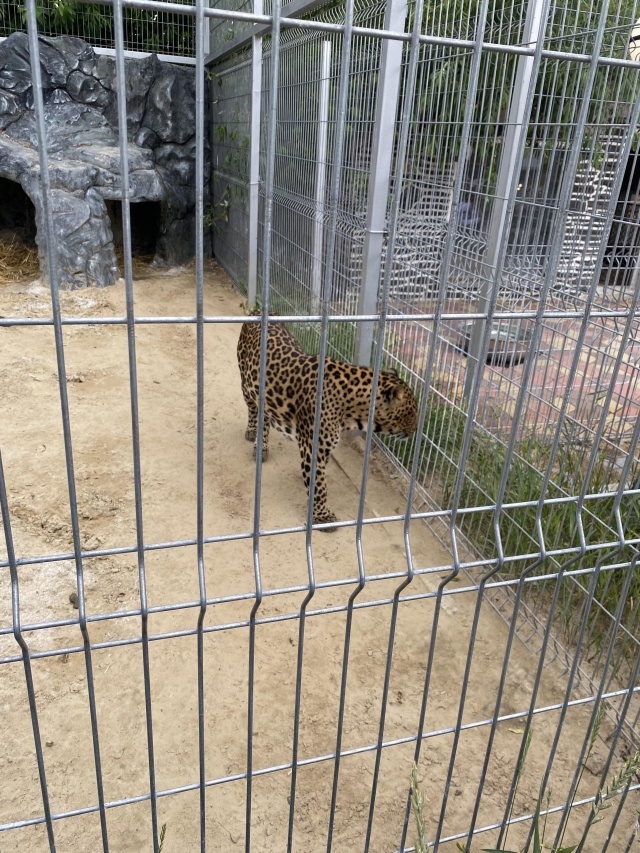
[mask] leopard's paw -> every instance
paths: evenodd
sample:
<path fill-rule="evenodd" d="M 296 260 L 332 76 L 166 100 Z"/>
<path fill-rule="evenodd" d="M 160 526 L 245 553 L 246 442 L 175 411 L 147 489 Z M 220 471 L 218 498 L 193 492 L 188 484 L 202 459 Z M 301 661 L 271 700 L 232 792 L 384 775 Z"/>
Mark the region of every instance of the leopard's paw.
<path fill-rule="evenodd" d="M 314 524 L 329 524 L 337 522 L 337 516 L 333 513 L 329 511 L 326 511 L 322 513 L 314 514 L 314 518 L 313 520 Z M 321 528 L 320 532 L 330 533 L 335 531 L 338 528 L 332 527 L 327 527 L 325 528 Z"/>

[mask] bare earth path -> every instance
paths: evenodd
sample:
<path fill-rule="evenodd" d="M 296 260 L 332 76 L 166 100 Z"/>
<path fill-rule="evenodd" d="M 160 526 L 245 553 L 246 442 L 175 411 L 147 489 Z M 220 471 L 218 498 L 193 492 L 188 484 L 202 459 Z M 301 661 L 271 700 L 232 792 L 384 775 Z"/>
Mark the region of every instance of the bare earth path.
<path fill-rule="evenodd" d="M 0 328 L 0 438 L 9 493 L 11 522 L 18 557 L 69 553 L 72 545 L 53 332 L 51 326 Z M 136 545 L 126 327 L 112 326 L 65 326 L 64 337 L 81 536 L 86 550 Z M 137 326 L 144 535 L 148 544 L 196 537 L 196 329 L 191 323 Z M 75 590 L 75 565 L 70 559 L 20 568 L 21 617 L 24 625 L 59 619 L 70 624 L 26 633 L 32 651 L 71 649 L 67 654 L 34 659 L 33 667 L 52 812 L 95 806 L 97 797 L 82 639 L 69 595 Z M 150 606 L 192 604 L 150 616 L 149 635 L 188 631 L 187 635 L 154 640 L 150 646 L 156 784 L 159 791 L 198 782 L 198 729 L 196 639 L 198 581 L 195 547 L 147 551 L 145 568 Z M 254 588 L 251 540 L 241 539 L 205 546 L 207 597 L 246 596 L 207 607 L 205 628 L 241 623 L 240 627 L 207 631 L 204 642 L 206 777 L 211 780 L 245 772 L 247 731 L 248 621 Z M 252 528 L 255 467 L 244 434 L 246 416 L 235 358 L 237 324 L 211 325 L 205 331 L 205 535 L 244 533 Z M 348 583 L 321 587 L 309 605 L 303 661 L 299 759 L 323 756 L 334 752 L 347 601 L 358 573 L 353 526 L 329 535 L 313 534 L 313 562 L 317 583 L 347 578 Z M 108 802 L 149 793 L 141 644 L 132 643 L 92 651 L 105 796 Z M 22 665 L 11 632 L 11 593 L 7 569 L 0 570 L 0 656 L 18 659 L 0 666 L 0 824 L 43 815 Z M 253 769 L 290 763 L 299 620 L 276 618 L 257 626 Z M 351 644 L 343 750 L 377 743 L 391 608 L 388 603 L 356 610 Z M 435 601 L 418 597 L 399 606 L 384 738 L 388 742 L 416 735 Z M 424 731 L 436 733 L 455 725 L 476 594 L 472 591 L 443 599 Z M 263 538 L 260 547 L 263 589 L 301 588 L 291 593 L 265 596 L 259 618 L 297 616 L 308 578 L 304 532 Z M 295 444 L 273 432 L 272 451 L 263 473 L 262 529 L 301 525 L 306 517 L 306 502 Z M 342 759 L 333 850 L 338 853 L 363 849 L 376 754 L 369 749 Z M 396 850 L 399 845 L 414 741 L 383 750 L 370 850 L 374 853 Z M 485 603 L 476 640 L 464 723 L 486 720 L 492 716 L 508 628 Z M 131 554 L 85 558 L 87 614 L 134 612 L 140 603 L 136 556 Z M 325 851 L 334 762 L 325 760 L 300 767 L 295 804 L 294 851 Z M 254 780 L 252 849 L 270 853 L 286 850 L 291 773 L 287 768 Z M 474 803 L 489 729 L 468 727 L 461 735 L 444 824 L 445 836 L 465 829 Z M 207 788 L 207 850 L 224 852 L 244 850 L 245 782 L 240 779 Z M 195 314 L 193 273 L 154 274 L 135 283 L 136 311 L 139 316 Z M 500 821 L 521 737 L 519 721 L 499 723 L 478 824 Z M 159 822 L 168 824 L 164 853 L 200 850 L 198 790 L 158 799 Z M 363 457 L 344 442 L 327 470 L 331 506 L 342 520 L 356 517 Z M 401 523 L 366 525 L 363 539 L 366 576 L 407 571 Z M 114 853 L 152 851 L 150 809 L 147 801 L 107 811 L 110 848 Z M 453 737 L 447 732 L 425 740 L 420 770 L 425 787 L 430 838 L 437 823 Z M 532 811 L 559 715 L 553 712 L 539 716 L 515 813 Z M 452 559 L 423 524 L 414 524 L 411 539 L 415 567 L 435 571 L 413 581 L 405 596 L 436 589 Z M 552 778 L 553 802 L 564 802 L 590 710 L 572 709 L 565 723 Z M 124 286 L 62 294 L 64 316 L 124 316 Z M 518 643 L 511 656 L 502 715 L 527 710 L 537 661 Z M 53 823 L 58 850 L 90 853 L 103 849 L 96 812 Z M 0 316 L 50 316 L 48 290 L 33 284 L 0 287 Z M 405 511 L 398 485 L 379 465 L 371 471 L 365 514 L 371 519 Z M 220 270 L 206 273 L 206 315 L 241 315 L 240 298 Z M 140 637 L 140 615 L 92 621 L 88 627 L 92 644 Z M 49 849 L 43 824 L 0 833 L 1 853 L 38 853 Z M 400 581 L 371 579 L 357 601 L 389 600 Z M 539 707 L 562 701 L 564 687 L 551 668 L 538 696 Z M 598 777 L 587 770 L 582 795 L 594 792 Z M 476 839 L 473 850 L 492 845 L 496 836 L 491 832 Z M 628 832 L 635 816 L 631 796 L 622 820 Z M 594 772 L 606 748 L 596 745 Z"/>

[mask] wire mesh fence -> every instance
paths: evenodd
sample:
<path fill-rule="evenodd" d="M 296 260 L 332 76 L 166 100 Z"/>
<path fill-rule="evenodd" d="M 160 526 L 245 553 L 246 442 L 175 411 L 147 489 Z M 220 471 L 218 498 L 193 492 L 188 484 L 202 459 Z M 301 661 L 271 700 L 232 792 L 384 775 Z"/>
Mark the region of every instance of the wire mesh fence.
<path fill-rule="evenodd" d="M 144 9 L 128 8 L 124 10 L 124 48 L 128 51 L 142 53 L 156 53 L 162 56 L 171 56 L 174 61 L 195 56 L 195 48 L 193 18 L 177 12 L 173 13 L 166 5 L 161 8 Z M 104 4 L 87 4 L 68 2 L 52 2 L 46 0 L 39 4 L 36 11 L 39 33 L 42 37 L 70 36 L 82 39 L 95 48 L 111 51 L 115 50 L 115 36 L 111 6 Z M 10 36 L 14 32 L 27 32 L 27 19 L 25 5 L 17 0 L 5 0 L 0 7 L 0 39 Z M 168 0 L 168 3 L 175 3 L 179 0 Z M 191 5 L 180 0 L 181 5 Z"/>
<path fill-rule="evenodd" d="M 436 850 L 525 849 L 544 825 L 546 845 L 593 850 L 632 850 L 637 834 L 639 633 L 637 563 L 640 521 L 636 128 L 640 114 L 638 66 L 628 58 L 628 35 L 640 12 L 635 3 L 486 2 L 298 4 L 206 9 L 201 1 L 180 11 L 193 25 L 196 62 L 196 189 L 198 228 L 194 268 L 180 277 L 135 281 L 127 260 L 124 284 L 101 300 L 60 292 L 53 273 L 48 304 L 36 288 L 0 292 L 8 360 L 0 496 L 4 535 L 0 674 L 5 681 L 0 831 L 10 850 L 160 849 L 166 826 L 166 849 L 392 851 L 420 849 L 411 815 L 411 771 L 415 762 L 425 793 L 425 844 Z M 367 435 L 360 452 L 341 448 L 328 474 L 330 494 L 341 512 L 331 538 L 316 526 L 292 455 L 279 443 L 263 462 L 268 317 L 290 329 L 308 352 L 334 357 L 369 366 L 373 389 L 392 368 L 416 391 L 419 427 L 409 441 Z M 212 229 L 215 256 L 260 316 L 260 389 L 255 471 L 244 437 L 244 402 L 229 372 L 240 322 L 236 301 L 204 260 L 204 229 Z M 45 219 L 52 217 L 34 0 L 26 3 Z M 113 4 L 120 128 L 126 128 L 125 25 L 128 2 Z M 126 132 L 120 134 L 124 253 L 131 256 Z M 321 403 L 309 398 L 307 405 L 313 476 L 320 447 Z M 72 578 L 77 614 L 58 605 Z M 212 139 L 211 175 L 205 174 L 205 137 Z M 213 204 L 204 211 L 205 183 L 210 179 Z M 213 124 L 206 127 L 205 97 L 211 97 Z"/>

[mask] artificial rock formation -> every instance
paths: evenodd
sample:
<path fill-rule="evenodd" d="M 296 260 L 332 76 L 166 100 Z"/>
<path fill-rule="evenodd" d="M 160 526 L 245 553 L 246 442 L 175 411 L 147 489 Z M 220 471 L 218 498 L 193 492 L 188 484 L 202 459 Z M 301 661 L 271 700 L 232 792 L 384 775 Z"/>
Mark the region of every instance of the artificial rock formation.
<path fill-rule="evenodd" d="M 65 37 L 39 39 L 54 234 L 60 283 L 63 288 L 113 284 L 119 274 L 107 202 L 122 199 L 117 110 L 115 59 L 97 54 L 81 39 Z M 155 260 L 161 264 L 180 264 L 193 257 L 195 234 L 195 82 L 193 69 L 163 63 L 155 56 L 126 60 L 126 80 L 130 198 L 132 202 L 160 202 L 160 217 Z M 0 44 L 0 177 L 19 183 L 35 207 L 38 246 L 42 271 L 48 276 L 47 238 L 41 191 L 36 118 L 34 111 L 29 48 L 26 34 L 15 33 Z"/>

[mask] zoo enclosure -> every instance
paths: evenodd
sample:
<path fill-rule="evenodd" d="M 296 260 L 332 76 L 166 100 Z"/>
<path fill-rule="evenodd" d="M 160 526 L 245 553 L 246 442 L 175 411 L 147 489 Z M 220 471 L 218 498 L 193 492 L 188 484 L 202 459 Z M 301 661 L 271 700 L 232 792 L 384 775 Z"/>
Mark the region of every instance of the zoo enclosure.
<path fill-rule="evenodd" d="M 514 718 L 525 721 L 522 750 L 533 718 L 559 710 L 535 705 L 545 666 L 563 664 L 566 688 L 558 734 L 568 711 L 578 702 L 594 709 L 586 744 L 603 698 L 612 717 L 611 762 L 622 737 L 636 743 L 638 654 L 635 579 L 637 532 L 637 275 L 623 276 L 604 266 L 612 225 L 634 238 L 638 225 L 618 203 L 638 117 L 637 67 L 624 57 L 636 7 L 595 9 L 577 24 L 569 9 L 542 3 L 524 9 L 482 6 L 450 17 L 444 4 L 426 21 L 400 5 L 291 10 L 308 17 L 282 29 L 280 6 L 252 12 L 263 32 L 227 23 L 211 33 L 215 154 L 213 224 L 217 232 L 216 255 L 252 297 L 289 317 L 308 347 L 401 369 L 421 394 L 423 427 L 408 450 L 390 442 L 385 451 L 407 472 L 408 512 L 431 523 L 454 553 L 449 573 L 432 596 L 438 605 L 456 591 L 455 580 L 466 573 L 465 591 L 478 594 L 475 626 L 486 594 L 513 627 L 503 659 L 507 667 L 516 630 L 536 656 L 538 665 L 529 708 L 518 708 Z M 50 847 L 54 850 L 54 823 L 48 802 L 28 647 L 22 645 Z M 2 511 L 14 596 L 13 628 L 19 640 L 18 573 L 41 558 L 14 559 L 4 483 Z M 503 825 L 461 825 L 451 837 L 442 834 L 449 789 L 444 790 L 434 847 Z M 197 57 L 199 80 L 199 201 L 203 215 L 203 41 Z M 90 700 L 103 845 L 107 850 L 106 805 L 101 795 L 98 727 L 93 696 Z M 74 480 L 63 362 L 60 377 L 72 518 Z M 148 655 L 142 526 L 136 549 L 141 559 L 141 642 Z M 198 549 L 202 568 L 202 413 L 199 409 Z M 611 819 L 609 839 L 616 838 L 621 816 L 639 786 L 628 784 Z M 199 334 L 205 322 L 202 310 L 202 234 L 196 252 Z M 247 848 L 251 842 L 251 722 L 247 764 Z M 157 848 L 151 717 L 148 713 L 150 792 Z M 207 787 L 233 780 L 206 778 L 202 742 L 199 790 L 203 811 Z M 500 716 L 501 692 L 491 718 L 472 722 L 493 735 Z M 296 752 L 289 767 L 260 768 L 261 773 L 293 770 L 291 813 L 295 813 Z M 396 746 L 384 742 L 384 697 L 379 743 L 362 746 L 380 755 Z M 88 674 L 93 649 L 82 609 L 80 616 Z M 53 312 L 60 358 L 64 353 L 54 281 Z M 83 550 L 76 534 L 74 553 L 81 599 Z M 253 540 L 259 546 L 260 463 Z M 137 403 L 134 356 L 131 380 L 134 435 Z M 460 734 L 468 684 L 464 680 L 456 729 Z M 570 789 L 550 811 L 565 811 L 573 801 Z M 244 10 L 233 19 L 248 28 L 253 14 Z M 136 321 L 131 301 L 128 326 L 132 347 Z M 198 4 L 194 11 L 204 39 L 204 9 Z M 419 748 L 428 733 L 419 728 L 410 739 Z M 202 607 L 212 606 L 202 576 Z M 198 385 L 204 385 L 199 337 Z M 296 614 L 304 639 L 305 610 Z M 354 522 L 361 533 L 365 504 Z M 29 3 L 33 44 L 35 6 Z M 404 580 L 391 602 L 397 608 Z M 563 633 L 553 615 L 565 616 Z M 253 600 L 260 601 L 259 572 Z M 428 668 L 423 701 L 429 698 Z M 629 182 L 622 201 L 634 194 Z"/>
<path fill-rule="evenodd" d="M 570 13 L 560 4 L 511 8 L 499 4 L 486 10 L 483 45 L 476 52 L 475 79 L 469 82 L 474 56 L 470 42 L 477 34 L 478 19 L 452 15 L 446 5 L 423 38 L 415 92 L 406 93 L 407 53 L 390 58 L 391 41 L 354 35 L 349 68 L 345 141 L 335 224 L 335 247 L 328 309 L 333 320 L 350 318 L 329 328 L 329 353 L 369 364 L 372 338 L 349 315 L 375 312 L 380 306 L 394 176 L 391 167 L 399 140 L 389 129 L 396 121 L 401 96 L 413 98 L 404 174 L 394 224 L 392 266 L 384 308 L 390 326 L 383 345 L 385 363 L 406 372 L 422 388 L 428 366 L 437 436 L 427 431 L 421 459 L 425 506 L 434 509 L 433 492 L 449 491 L 460 467 L 454 457 L 476 372 L 465 370 L 468 348 L 485 346 L 473 363 L 489 361 L 477 390 L 474 436 L 465 473 L 465 500 L 471 508 L 495 503 L 497 495 L 486 490 L 497 472 L 482 473 L 487 451 L 515 453 L 529 491 L 509 496 L 535 502 L 544 479 L 536 469 L 547 465 L 552 493 L 569 499 L 581 488 L 591 455 L 600 492 L 617 487 L 625 459 L 631 467 L 629 486 L 637 480 L 633 430 L 638 409 L 637 335 L 634 273 L 638 230 L 633 201 L 637 192 L 634 122 L 637 71 L 624 59 L 635 8 Z M 283 314 L 316 314 L 328 240 L 331 135 L 337 119 L 328 110 L 336 107 L 341 42 L 331 34 L 345 8 L 315 13 L 316 29 L 282 30 L 273 218 L 272 305 Z M 214 102 L 216 255 L 253 301 L 260 288 L 260 269 L 251 254 L 259 235 L 259 181 L 251 180 L 251 164 L 257 170 L 256 135 L 250 133 L 260 85 L 264 117 L 268 100 L 269 67 L 255 66 L 255 53 L 224 58 L 248 43 L 248 34 L 212 50 L 222 63 L 214 66 Z M 406 6 L 367 5 L 355 6 L 353 28 L 402 30 Z M 509 535 L 513 556 L 538 546 L 530 523 L 525 530 L 515 512 Z M 479 513 L 468 522 L 477 550 L 495 549 L 486 519 Z M 458 96 L 457 81 L 471 87 L 473 110 Z M 570 455 L 557 463 L 553 437 Z M 601 429 L 596 426 L 606 398 L 609 409 Z M 581 72 L 591 57 L 591 79 Z M 392 445 L 387 449 L 397 460 L 402 451 Z M 534 44 L 540 45 L 536 74 Z M 490 310 L 492 325 L 482 322 Z M 305 339 L 313 347 L 313 331 Z"/>
<path fill-rule="evenodd" d="M 570 689 L 578 684 L 588 695 L 612 688 L 623 670 L 635 685 L 639 625 L 635 551 L 639 536 L 637 418 L 640 413 L 638 295 L 638 77 L 627 52 L 638 4 L 493 3 L 443 4 L 426 8 L 412 62 L 409 32 L 418 12 L 412 3 L 285 5 L 277 42 L 266 26 L 224 25 L 222 39 L 212 36 L 215 254 L 253 304 L 261 299 L 265 229 L 270 242 L 269 307 L 282 315 L 326 317 L 327 354 L 368 364 L 380 357 L 428 394 L 421 447 L 384 443 L 380 447 L 411 480 L 407 493 L 450 549 L 452 531 L 467 548 L 467 570 L 541 661 L 551 646 L 568 671 Z M 276 113 L 272 193 L 266 222 L 268 159 L 266 119 L 270 108 Z M 622 713 L 617 698 L 609 709 L 634 740 L 638 722 L 636 701 Z M 309 350 L 324 352 L 318 324 L 291 325 Z M 274 52 L 277 56 L 277 101 L 274 92 Z M 304 25 L 285 20 L 288 15 L 307 18 Z M 603 647 L 616 650 L 605 666 Z M 367 318 L 382 316 L 383 330 Z"/>

